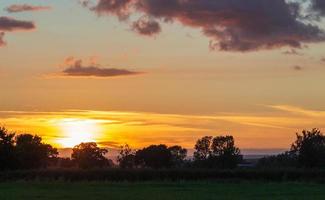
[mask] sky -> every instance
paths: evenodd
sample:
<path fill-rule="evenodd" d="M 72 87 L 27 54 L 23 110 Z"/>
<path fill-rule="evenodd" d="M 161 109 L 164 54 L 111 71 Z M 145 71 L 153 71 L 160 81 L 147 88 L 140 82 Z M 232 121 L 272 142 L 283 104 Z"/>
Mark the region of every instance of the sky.
<path fill-rule="evenodd" d="M 42 136 L 44 140 L 58 147 L 71 147 L 80 142 L 98 142 L 101 146 L 114 147 L 127 143 L 136 148 L 152 144 L 178 144 L 191 149 L 198 138 L 207 135 L 233 135 L 239 147 L 245 149 L 289 148 L 297 131 L 313 128 L 325 129 L 325 95 L 323 87 L 325 83 L 325 23 L 325 3 L 321 0 L 250 0 L 84 0 L 0 0 L 0 124 L 18 133 L 32 133 Z"/>

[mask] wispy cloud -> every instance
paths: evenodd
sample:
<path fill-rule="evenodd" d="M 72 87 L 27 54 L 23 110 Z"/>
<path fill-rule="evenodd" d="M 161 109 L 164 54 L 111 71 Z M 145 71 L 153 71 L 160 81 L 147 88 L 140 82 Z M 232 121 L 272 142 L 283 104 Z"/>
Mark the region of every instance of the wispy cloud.
<path fill-rule="evenodd" d="M 325 111 L 322 111 L 310 110 L 298 107 L 287 105 L 273 105 L 269 107 L 279 110 L 284 111 L 285 111 L 290 113 L 303 115 L 309 117 L 325 117 Z"/>
<path fill-rule="evenodd" d="M 284 51 L 283 54 L 286 55 L 290 55 L 303 56 L 304 54 L 299 52 L 295 49 L 289 49 L 291 50 Z"/>
<path fill-rule="evenodd" d="M 13 5 L 12 5 L 6 8 L 5 10 L 10 13 L 22 12 L 31 11 L 38 11 L 49 10 L 52 8 L 48 6 L 37 6 L 26 4 L 15 4 Z"/>

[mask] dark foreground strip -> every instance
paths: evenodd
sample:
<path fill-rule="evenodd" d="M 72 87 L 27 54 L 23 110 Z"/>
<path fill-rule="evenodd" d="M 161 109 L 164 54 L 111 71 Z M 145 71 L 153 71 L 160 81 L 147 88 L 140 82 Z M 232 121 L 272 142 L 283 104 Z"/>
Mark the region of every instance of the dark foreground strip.
<path fill-rule="evenodd" d="M 40 170 L 18 171 L 12 171 L 0 172 L 0 181 L 30 180 L 67 181 L 143 181 L 150 181 L 163 180 L 170 181 L 193 180 L 193 181 L 200 180 L 252 180 L 275 181 L 302 181 L 325 182 L 325 170 L 304 170 L 300 169 L 284 170 L 211 170 L 177 169 L 156 170 L 144 169 L 125 170 L 119 169 L 82 170 L 71 169 L 73 170 L 57 169 L 59 170 Z"/>

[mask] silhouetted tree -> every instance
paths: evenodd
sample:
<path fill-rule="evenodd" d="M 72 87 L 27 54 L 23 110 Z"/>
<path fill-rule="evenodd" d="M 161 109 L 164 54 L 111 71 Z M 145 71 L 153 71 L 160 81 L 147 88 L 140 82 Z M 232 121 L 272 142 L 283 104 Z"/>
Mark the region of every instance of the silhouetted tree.
<path fill-rule="evenodd" d="M 117 160 L 119 164 L 120 168 L 134 168 L 135 166 L 135 152 L 130 148 L 128 144 L 124 145 L 126 146 L 121 146 L 120 151 L 119 149 L 119 154 L 117 158 Z"/>
<path fill-rule="evenodd" d="M 8 130 L 3 127 L 0 127 L 0 170 L 6 170 L 15 168 L 16 164 L 17 164 L 16 161 L 15 151 L 14 140 L 15 134 L 13 133 L 8 132 Z"/>
<path fill-rule="evenodd" d="M 240 150 L 235 145 L 234 139 L 233 136 L 219 136 L 214 138 L 211 147 L 211 151 L 212 151 L 210 160 L 211 159 L 212 159 L 213 165 L 222 168 L 235 168 L 242 160 L 242 155 L 240 154 Z"/>
<path fill-rule="evenodd" d="M 242 159 L 239 148 L 235 146 L 234 138 L 231 136 L 219 136 L 214 138 L 210 136 L 205 136 L 197 141 L 195 146 L 194 159 L 194 165 L 198 167 L 206 167 L 211 168 L 209 167 L 226 168 L 233 168 L 237 166 Z"/>
<path fill-rule="evenodd" d="M 197 161 L 202 161 L 208 159 L 211 153 L 211 149 L 210 148 L 212 141 L 213 136 L 206 136 L 198 140 L 197 141 L 194 148 L 195 150 L 194 155 L 194 159 Z"/>
<path fill-rule="evenodd" d="M 29 134 L 24 134 L 16 136 L 16 147 L 15 145 L 17 160 L 18 158 L 18 168 L 27 169 L 43 168 L 48 166 L 49 162 L 56 158 L 58 154 L 58 153 L 57 149 L 52 147 L 51 145 L 42 143 L 42 138 L 38 136 L 34 136 Z"/>
<path fill-rule="evenodd" d="M 91 142 L 89 143 L 82 143 L 78 145 L 77 145 L 71 150 L 73 151 L 71 156 L 73 161 L 81 168 L 85 169 L 96 168 L 101 168 L 109 165 L 110 164 L 108 160 L 104 155 L 109 151 L 98 147 L 96 143 Z"/>
<path fill-rule="evenodd" d="M 325 137 L 322 132 L 318 129 L 313 129 L 309 131 L 304 130 L 303 129 L 302 134 L 296 134 L 297 137 L 295 142 L 292 144 L 290 152 L 295 155 L 297 156 L 297 158 L 299 166 L 304 167 L 310 168 L 317 167 L 325 167 Z"/>
<path fill-rule="evenodd" d="M 172 166 L 172 155 L 170 151 L 168 149 L 166 145 L 152 145 L 150 146 L 137 151 L 135 155 L 135 160 L 137 165 L 143 167 L 156 168 L 154 169 L 161 168 L 167 168 Z"/>
<path fill-rule="evenodd" d="M 176 145 L 177 146 L 172 146 L 167 149 L 170 151 L 170 152 L 172 156 L 172 160 L 173 166 L 179 167 L 183 165 L 184 165 L 185 160 L 187 156 L 187 149 L 181 147 Z"/>

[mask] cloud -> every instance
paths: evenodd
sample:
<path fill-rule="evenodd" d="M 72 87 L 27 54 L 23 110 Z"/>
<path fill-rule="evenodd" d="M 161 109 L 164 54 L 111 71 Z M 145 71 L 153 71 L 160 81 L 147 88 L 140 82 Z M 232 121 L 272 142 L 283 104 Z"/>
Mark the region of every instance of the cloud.
<path fill-rule="evenodd" d="M 30 21 L 17 20 L 13 18 L 7 17 L 0 17 L 0 31 L 6 32 L 21 31 L 32 30 L 36 28 L 34 23 Z"/>
<path fill-rule="evenodd" d="M 5 33 L 4 32 L 0 32 L 0 47 L 6 46 L 6 42 L 4 40 Z"/>
<path fill-rule="evenodd" d="M 297 71 L 299 71 L 303 70 L 303 67 L 298 65 L 294 65 L 296 66 L 293 66 L 293 69 Z"/>
<path fill-rule="evenodd" d="M 93 121 L 101 129 L 101 134 L 94 134 L 94 140 L 104 146 L 115 146 L 126 142 L 133 146 L 143 146 L 154 143 L 166 143 L 168 145 L 177 141 L 177 144 L 192 146 L 197 138 L 206 135 L 214 135 L 224 133 L 229 133 L 233 134 L 241 145 L 251 148 L 261 146 L 270 145 L 269 141 L 274 141 L 275 147 L 284 147 L 291 142 L 295 132 L 299 129 L 314 128 L 314 127 L 325 128 L 325 110 L 315 111 L 288 105 L 276 105 L 271 106 L 272 110 L 277 110 L 281 111 L 261 113 L 216 113 L 212 115 L 197 115 L 167 114 L 148 112 L 129 112 L 78 110 L 68 110 L 55 112 L 25 111 L 0 111 L 0 118 L 1 122 L 14 131 L 23 132 L 27 131 L 42 135 L 45 139 L 53 144 L 57 144 L 62 139 L 66 139 L 67 135 L 59 129 L 62 120 Z M 254 140 L 254 145 L 250 142 Z M 283 141 L 282 145 L 278 143 Z"/>
<path fill-rule="evenodd" d="M 0 19 L 0 47 L 6 46 L 6 42 L 4 40 L 5 32 L 10 32 L 23 31 L 27 31 L 35 29 L 36 27 L 34 23 L 30 21 L 19 20 L 9 17 L 1 16 Z"/>
<path fill-rule="evenodd" d="M 91 7 L 91 9 L 101 15 L 104 14 L 112 15 L 119 16 L 117 17 L 121 20 L 124 20 L 128 18 L 130 13 L 130 5 L 133 0 L 100 0 L 96 6 L 95 7 Z M 85 0 L 87 1 L 83 1 L 84 5 L 88 7 L 89 7 L 89 1 Z"/>
<path fill-rule="evenodd" d="M 66 77 L 94 77 L 105 78 L 111 77 L 126 76 L 143 74 L 142 72 L 130 71 L 125 69 L 109 68 L 103 68 L 99 66 L 99 65 L 95 63 L 91 63 L 90 65 L 86 66 L 84 66 L 82 60 L 77 60 L 72 57 L 70 57 L 65 60 L 65 64 L 69 64 L 68 68 L 64 69 L 61 74 L 62 75 Z"/>
<path fill-rule="evenodd" d="M 311 0 L 311 8 L 319 14 L 323 16 L 325 16 L 325 1 L 323 0 Z"/>
<path fill-rule="evenodd" d="M 144 16 L 145 17 L 142 17 L 133 23 L 132 28 L 134 31 L 141 35 L 150 36 L 156 35 L 157 34 L 161 32 L 161 28 L 159 23 L 157 21 L 150 19 L 149 18 Z"/>
<path fill-rule="evenodd" d="M 283 54 L 286 55 L 290 55 L 303 56 L 304 54 L 299 52 L 295 49 L 289 49 L 291 50 L 284 51 Z"/>
<path fill-rule="evenodd" d="M 49 10 L 52 8 L 48 6 L 36 6 L 25 4 L 15 4 L 13 5 L 12 5 L 6 8 L 5 10 L 10 13 L 22 12 L 31 11 L 36 11 Z"/>
<path fill-rule="evenodd" d="M 321 58 L 321 62 L 325 62 L 325 57 L 323 58 Z"/>
<path fill-rule="evenodd" d="M 153 23 L 157 30 L 153 33 L 158 33 L 158 21 L 169 22 L 177 22 L 185 26 L 200 29 L 204 35 L 210 38 L 210 48 L 214 50 L 217 49 L 223 51 L 237 51 L 241 52 L 252 51 L 263 49 L 274 49 L 284 47 L 301 48 L 304 43 L 308 43 L 321 42 L 325 40 L 325 34 L 323 30 L 313 23 L 306 20 L 301 20 L 302 16 L 300 3 L 294 3 L 283 0 L 252 0 L 248 1 L 242 0 L 220 0 L 216 1 L 208 0 L 123 0 L 119 1 L 113 0 L 99 0 L 96 5 L 90 6 L 90 10 L 94 11 L 100 15 L 113 15 L 124 21 L 132 14 L 136 16 L 140 14 L 151 17 L 151 19 L 155 19 Z M 324 3 L 318 1 L 314 0 L 314 4 L 318 6 Z M 144 23 L 144 30 L 147 30 L 147 23 Z M 139 21 L 130 24 L 132 26 L 139 23 Z M 139 28 L 134 30 L 139 33 Z"/>
<path fill-rule="evenodd" d="M 295 114 L 303 115 L 307 117 L 325 117 L 325 111 L 321 111 L 311 110 L 299 107 L 288 105 L 272 105 L 268 107 L 275 109 L 288 112 Z"/>
<path fill-rule="evenodd" d="M 121 147 L 121 144 L 113 141 L 100 141 L 96 143 L 98 144 L 98 145 L 106 147 L 115 148 L 117 149 Z"/>

